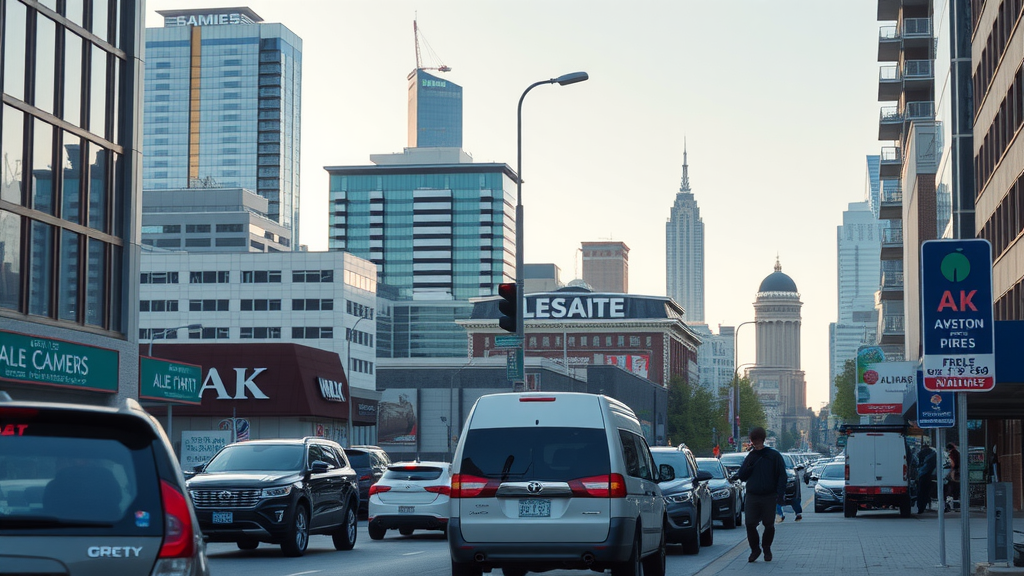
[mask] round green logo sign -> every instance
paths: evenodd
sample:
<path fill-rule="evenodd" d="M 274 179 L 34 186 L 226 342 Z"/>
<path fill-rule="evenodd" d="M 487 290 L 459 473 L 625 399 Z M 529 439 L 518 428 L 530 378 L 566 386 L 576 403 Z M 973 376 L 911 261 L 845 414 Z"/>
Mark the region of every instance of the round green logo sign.
<path fill-rule="evenodd" d="M 940 265 L 940 270 L 943 276 L 950 282 L 959 282 L 965 280 L 968 276 L 971 268 L 969 259 L 962 253 L 962 249 L 957 249 L 957 252 L 950 253 L 943 258 Z"/>

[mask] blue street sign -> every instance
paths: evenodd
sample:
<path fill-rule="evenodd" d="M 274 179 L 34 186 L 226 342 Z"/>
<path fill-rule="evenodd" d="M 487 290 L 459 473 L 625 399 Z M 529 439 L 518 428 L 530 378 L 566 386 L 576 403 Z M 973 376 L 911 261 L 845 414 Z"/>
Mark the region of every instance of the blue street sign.
<path fill-rule="evenodd" d="M 951 392 L 936 392 L 925 389 L 923 383 L 922 372 L 918 370 L 917 397 L 917 424 L 919 428 L 946 428 L 955 426 L 955 394 Z"/>
<path fill-rule="evenodd" d="M 931 240 L 923 243 L 921 249 L 921 298 L 924 387 L 929 391 L 964 392 L 983 392 L 991 390 L 995 384 L 995 365 L 991 244 L 983 239 L 962 240 Z"/>

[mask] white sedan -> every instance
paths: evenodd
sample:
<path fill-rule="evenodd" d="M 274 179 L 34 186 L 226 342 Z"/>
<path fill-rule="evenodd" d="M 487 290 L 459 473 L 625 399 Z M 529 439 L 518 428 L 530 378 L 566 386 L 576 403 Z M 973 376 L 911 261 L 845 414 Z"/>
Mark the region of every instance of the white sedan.
<path fill-rule="evenodd" d="M 368 509 L 368 529 L 370 537 L 375 540 L 383 539 L 388 529 L 396 529 L 404 536 L 410 535 L 417 529 L 446 531 L 449 517 L 451 466 L 448 462 L 417 461 L 392 463 L 378 481 L 370 487 Z"/>

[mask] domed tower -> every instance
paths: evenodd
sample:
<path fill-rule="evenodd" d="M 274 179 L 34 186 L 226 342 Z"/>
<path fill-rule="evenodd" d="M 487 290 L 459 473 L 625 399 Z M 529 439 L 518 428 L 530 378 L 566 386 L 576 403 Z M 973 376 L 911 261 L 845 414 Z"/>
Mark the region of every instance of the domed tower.
<path fill-rule="evenodd" d="M 798 431 L 806 429 L 806 386 L 800 360 L 802 303 L 795 282 L 783 272 L 778 258 L 773 273 L 767 276 L 760 285 L 754 302 L 756 329 L 756 364 L 749 372 L 751 383 L 761 400 L 768 418 L 768 427 L 780 435 L 784 428 L 792 431 L 794 422 Z"/>

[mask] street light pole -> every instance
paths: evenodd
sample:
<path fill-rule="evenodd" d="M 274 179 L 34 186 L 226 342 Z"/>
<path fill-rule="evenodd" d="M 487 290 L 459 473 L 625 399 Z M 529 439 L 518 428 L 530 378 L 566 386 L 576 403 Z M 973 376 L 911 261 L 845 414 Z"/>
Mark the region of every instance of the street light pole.
<path fill-rule="evenodd" d="M 554 78 L 533 83 L 523 92 L 518 102 L 517 117 L 517 193 L 515 230 L 516 238 L 516 259 L 515 266 L 517 310 L 516 327 L 516 332 L 519 342 L 519 346 L 525 350 L 525 338 L 524 315 L 525 310 L 524 279 L 524 230 L 522 196 L 522 109 L 524 98 L 532 89 L 540 85 L 557 83 L 563 86 L 585 81 L 589 78 L 587 73 L 582 71 L 567 74 Z"/>
<path fill-rule="evenodd" d="M 175 332 L 182 328 L 188 328 L 189 331 L 200 330 L 203 328 L 201 324 L 189 324 L 171 328 L 164 329 L 159 332 L 161 339 L 165 339 L 166 334 L 170 332 Z M 167 405 L 167 435 L 171 440 L 173 445 L 172 411 L 173 403 L 169 402 Z M 148 347 L 147 357 L 152 357 L 152 351 L 153 343 L 156 338 L 157 332 L 151 332 Z"/>
<path fill-rule="evenodd" d="M 364 320 L 369 318 L 365 316 L 361 316 L 348 331 L 346 335 L 346 358 L 345 375 L 349 390 L 347 399 L 348 409 L 348 423 L 347 442 L 349 448 L 353 445 L 353 408 L 354 398 L 352 390 L 351 350 L 352 338 L 354 336 L 357 326 Z"/>
<path fill-rule="evenodd" d="M 734 333 L 734 365 L 733 396 L 733 402 L 730 403 L 730 416 L 736 452 L 741 452 L 740 429 L 740 393 L 738 371 L 738 345 L 739 341 L 738 339 L 740 328 L 745 325 L 757 323 L 757 320 L 743 322 L 736 326 Z"/>

